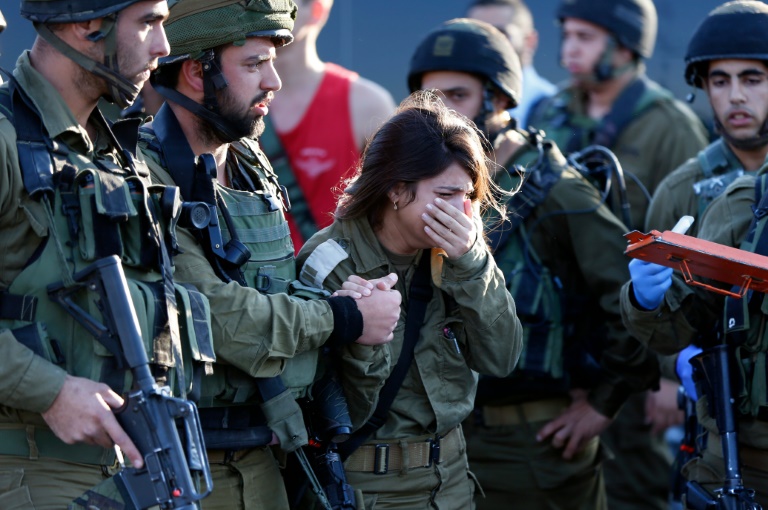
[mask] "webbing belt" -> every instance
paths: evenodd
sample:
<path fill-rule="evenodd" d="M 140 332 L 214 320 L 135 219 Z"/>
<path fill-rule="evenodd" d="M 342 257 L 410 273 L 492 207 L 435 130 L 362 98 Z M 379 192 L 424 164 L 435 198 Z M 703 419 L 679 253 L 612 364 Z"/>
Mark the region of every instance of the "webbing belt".
<path fill-rule="evenodd" d="M 37 460 L 43 458 L 52 458 L 69 462 L 94 465 L 113 466 L 116 461 L 115 450 L 80 443 L 72 445 L 67 444 L 62 441 L 49 429 L 29 425 L 17 424 L 5 424 L 0 426 L 0 455 L 23 457 L 32 460 Z"/>

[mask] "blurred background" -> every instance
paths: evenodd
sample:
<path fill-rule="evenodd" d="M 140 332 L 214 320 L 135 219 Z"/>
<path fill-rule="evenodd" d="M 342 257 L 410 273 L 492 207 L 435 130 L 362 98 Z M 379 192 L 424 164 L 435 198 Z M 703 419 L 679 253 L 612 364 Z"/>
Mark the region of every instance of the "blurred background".
<path fill-rule="evenodd" d="M 469 0 L 389 0 L 381 3 L 368 0 L 336 0 L 329 21 L 321 34 L 318 45 L 320 56 L 323 60 L 335 62 L 355 71 L 387 88 L 398 102 L 407 95 L 406 76 L 411 53 L 426 32 L 445 20 L 463 15 Z M 654 55 L 648 63 L 648 75 L 673 93 L 682 100 L 690 91 L 683 78 L 683 59 L 689 38 L 706 14 L 725 0 L 655 0 L 659 21 L 659 31 Z M 539 47 L 535 59 L 535 66 L 541 75 L 557 83 L 566 78 L 566 72 L 558 65 L 559 27 L 554 17 L 560 0 L 527 0 L 539 35 Z M 0 37 L 0 66 L 11 71 L 18 55 L 25 49 L 30 47 L 34 39 L 34 31 L 30 23 L 18 14 L 19 0 L 3 0 L 1 8 L 9 26 Z M 692 106 L 708 124 L 710 113 L 708 103 L 701 93 Z"/>

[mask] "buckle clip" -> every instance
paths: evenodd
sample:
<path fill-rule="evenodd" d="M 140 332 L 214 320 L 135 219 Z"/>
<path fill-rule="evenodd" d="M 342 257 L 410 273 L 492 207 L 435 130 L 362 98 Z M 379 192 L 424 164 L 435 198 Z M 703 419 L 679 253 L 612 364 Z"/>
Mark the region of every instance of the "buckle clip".
<path fill-rule="evenodd" d="M 376 444 L 374 447 L 375 454 L 374 458 L 374 462 L 373 473 L 379 475 L 383 475 L 388 473 L 389 454 L 390 446 L 389 444 Z"/>
<path fill-rule="evenodd" d="M 441 445 L 440 445 L 442 437 L 438 435 L 433 439 L 429 439 L 430 447 L 429 461 L 430 460 L 429 466 L 434 465 L 440 465 L 440 457 Z"/>

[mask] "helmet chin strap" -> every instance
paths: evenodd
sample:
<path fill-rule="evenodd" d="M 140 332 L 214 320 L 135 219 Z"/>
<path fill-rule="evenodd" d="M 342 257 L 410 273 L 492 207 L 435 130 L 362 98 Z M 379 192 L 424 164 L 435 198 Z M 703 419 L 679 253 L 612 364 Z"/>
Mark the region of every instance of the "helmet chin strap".
<path fill-rule="evenodd" d="M 140 93 L 140 88 L 120 74 L 117 56 L 117 37 L 115 27 L 118 14 L 112 14 L 102 18 L 102 26 L 100 30 L 89 35 L 89 39 L 94 42 L 101 40 L 105 40 L 104 53 L 104 63 L 99 63 L 73 48 L 52 32 L 46 24 L 35 22 L 34 26 L 38 34 L 56 49 L 89 72 L 104 80 L 109 87 L 109 91 L 104 97 L 109 101 L 113 102 L 122 109 L 131 106 Z"/>
<path fill-rule="evenodd" d="M 485 151 L 490 153 L 493 149 L 493 143 L 498 137 L 508 130 L 516 127 L 515 121 L 507 114 L 508 118 L 507 122 L 497 127 L 491 125 L 491 119 L 494 115 L 495 111 L 493 100 L 496 92 L 492 82 L 485 82 L 483 89 L 483 99 L 481 109 L 473 120 L 476 125 L 485 136 L 481 138 L 483 143 Z"/>
<path fill-rule="evenodd" d="M 230 143 L 241 139 L 241 134 L 220 114 L 216 92 L 225 88 L 228 84 L 215 60 L 213 50 L 207 50 L 202 58 L 198 59 L 201 65 L 203 72 L 204 100 L 202 104 L 197 102 L 174 89 L 158 84 L 155 79 L 154 74 L 150 77 L 151 84 L 163 97 L 176 103 L 209 123 L 217 138 L 223 143 Z"/>
<path fill-rule="evenodd" d="M 740 150 L 749 151 L 755 150 L 768 145 L 768 117 L 764 121 L 756 135 L 745 139 L 740 139 L 732 137 L 724 128 L 722 124 L 715 115 L 714 122 L 714 126 L 715 132 L 724 138 L 728 144 Z"/>

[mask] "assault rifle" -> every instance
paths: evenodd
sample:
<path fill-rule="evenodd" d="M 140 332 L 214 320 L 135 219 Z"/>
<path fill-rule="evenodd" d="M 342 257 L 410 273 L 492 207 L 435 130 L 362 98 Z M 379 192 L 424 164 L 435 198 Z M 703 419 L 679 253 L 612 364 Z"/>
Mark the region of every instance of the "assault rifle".
<path fill-rule="evenodd" d="M 347 481 L 342 461 L 336 444 L 345 441 L 350 437 L 352 425 L 342 387 L 335 375 L 333 369 L 329 368 L 325 375 L 312 385 L 309 396 L 299 400 L 309 435 L 309 443 L 296 451 L 297 466 L 289 459 L 289 472 L 297 473 L 300 468 L 306 476 L 307 481 L 295 476 L 285 480 L 293 506 L 299 506 L 306 496 L 307 489 L 311 489 L 317 499 L 317 505 L 324 510 L 353 510 L 357 508 L 354 489 Z"/>
<path fill-rule="evenodd" d="M 136 313 L 119 259 L 115 255 L 98 260 L 74 275 L 75 286 L 64 286 L 61 282 L 48 287 L 50 298 L 62 305 L 78 322 L 115 355 L 120 367 L 126 362 L 133 375 L 133 388 L 125 397 L 125 404 L 114 412 L 118 421 L 138 448 L 144 458 L 144 467 L 124 467 L 113 477 L 129 509 L 143 510 L 156 506 L 165 509 L 198 510 L 198 502 L 212 491 L 212 482 L 196 405 L 190 401 L 172 397 L 170 387 L 159 387 L 151 373 Z M 73 295 L 85 288 L 99 295 L 96 303 L 106 324 L 100 323 L 73 300 Z M 197 488 L 201 475 L 204 481 L 205 491 L 201 493 Z"/>
<path fill-rule="evenodd" d="M 709 390 L 708 398 L 711 413 L 715 418 L 720 437 L 725 473 L 722 487 L 715 490 L 713 495 L 695 481 L 688 481 L 686 493 L 686 505 L 693 510 L 762 510 L 762 506 L 754 501 L 755 491 L 744 486 L 739 462 L 737 434 L 737 427 L 733 405 L 734 400 L 732 391 L 729 361 L 733 355 L 728 344 L 720 344 L 705 350 L 691 360 L 697 376 L 704 379 Z"/>

